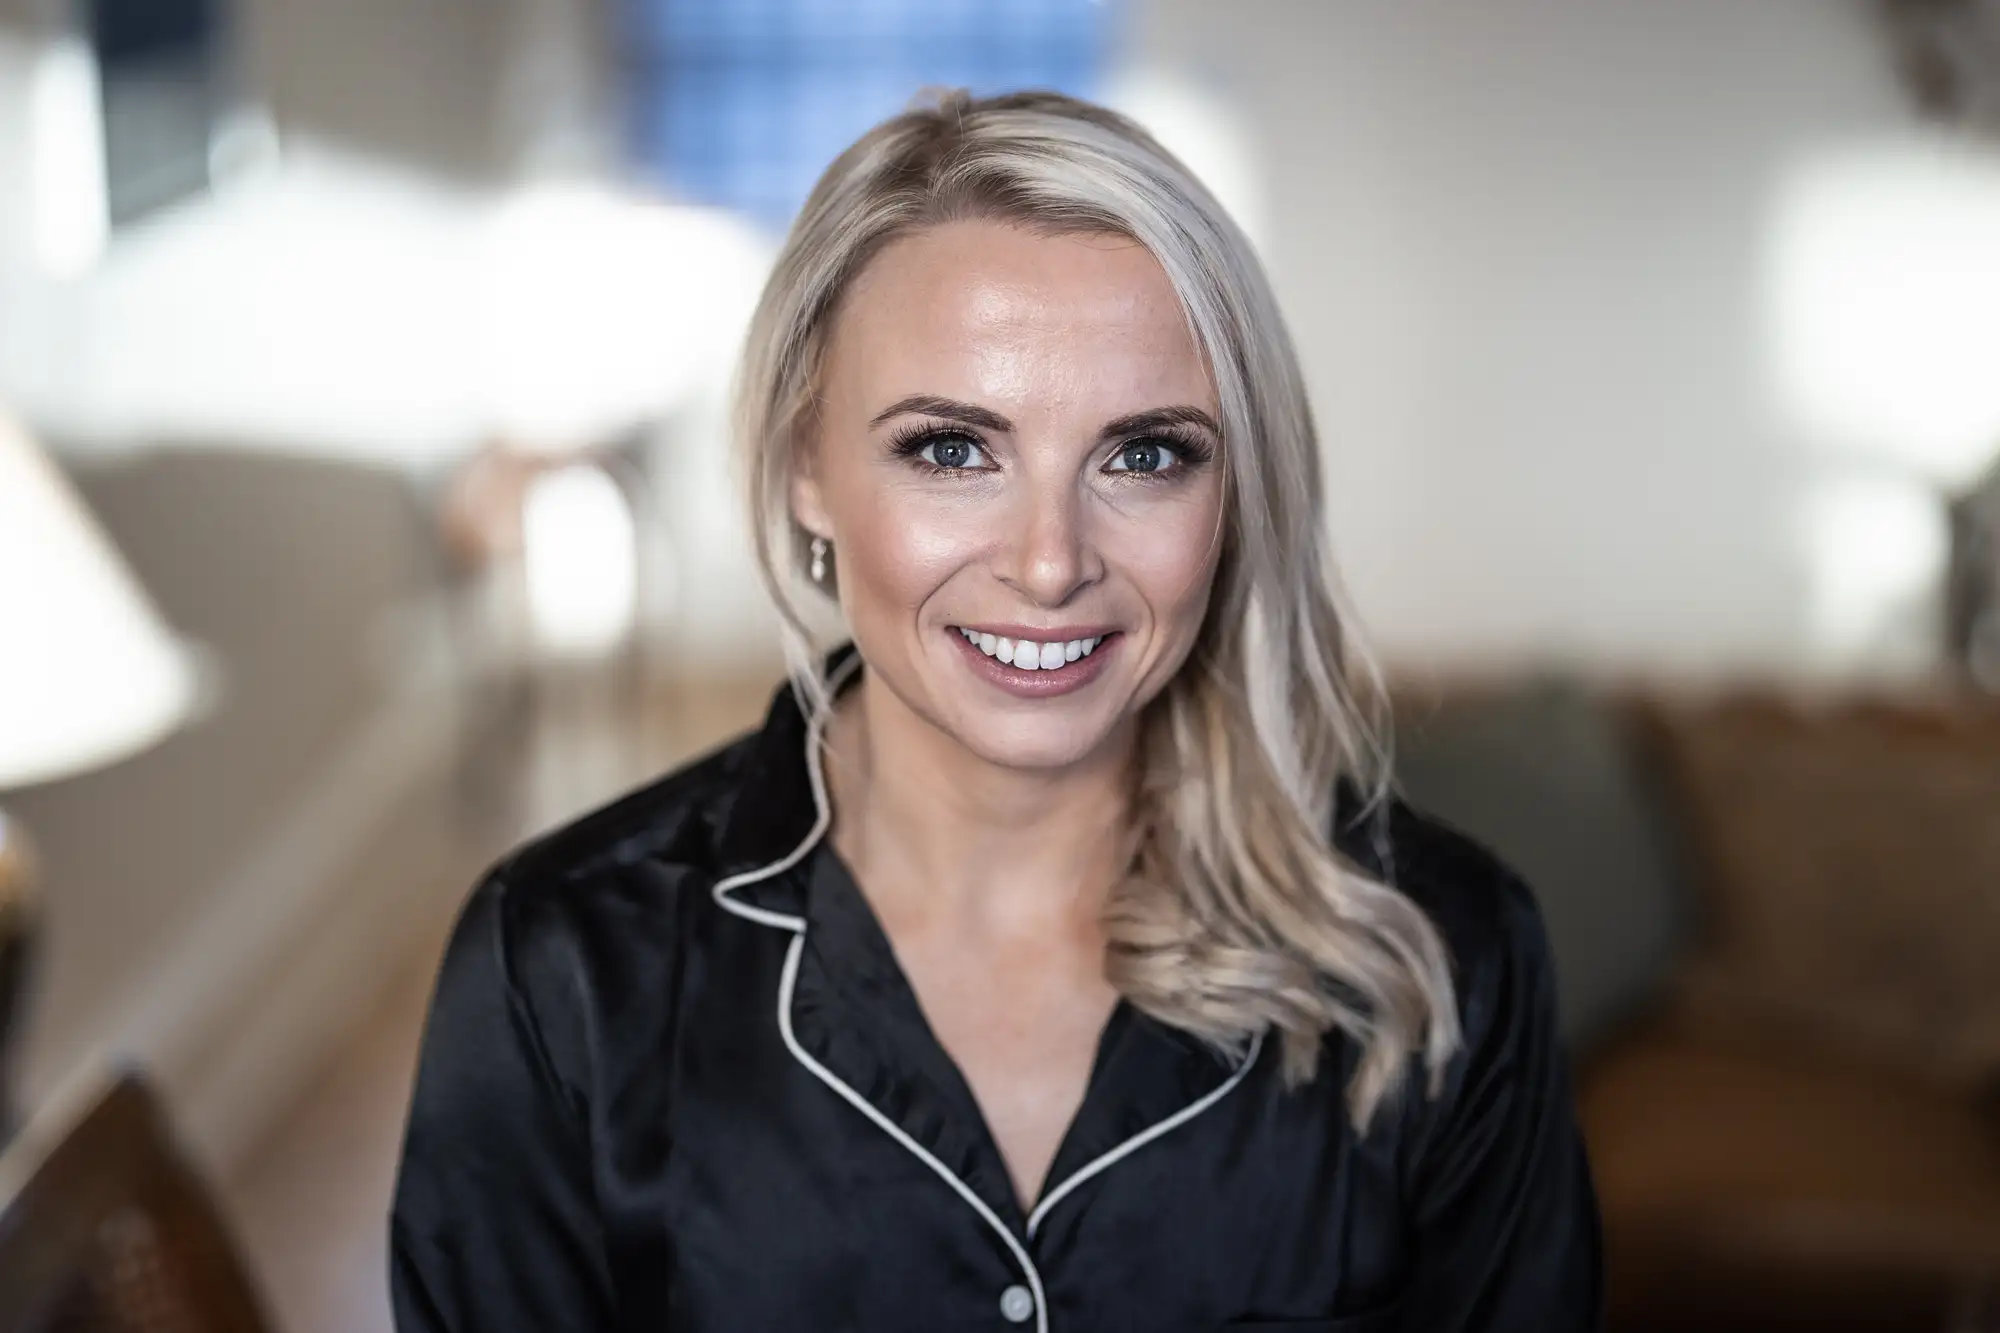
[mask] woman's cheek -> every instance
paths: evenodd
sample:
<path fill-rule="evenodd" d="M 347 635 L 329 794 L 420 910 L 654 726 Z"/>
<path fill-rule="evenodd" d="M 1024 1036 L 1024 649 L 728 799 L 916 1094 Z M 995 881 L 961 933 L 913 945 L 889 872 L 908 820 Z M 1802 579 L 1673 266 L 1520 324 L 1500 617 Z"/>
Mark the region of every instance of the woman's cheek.
<path fill-rule="evenodd" d="M 915 579 L 929 588 L 935 587 L 959 568 L 975 559 L 985 545 L 983 517 L 975 507 L 934 505 L 918 506 L 904 517 L 903 559 Z"/>
<path fill-rule="evenodd" d="M 1156 506 L 1135 521 L 1120 525 L 1117 554 L 1106 554 L 1130 579 L 1157 618 L 1175 630 L 1197 627 L 1206 609 L 1216 558 L 1217 512 L 1214 503 L 1184 503 Z"/>
<path fill-rule="evenodd" d="M 905 501 L 883 504 L 864 526 L 857 556 L 861 581 L 868 586 L 855 589 L 904 607 L 916 607 L 975 556 L 983 541 L 976 515 L 965 511 L 964 507 Z"/>

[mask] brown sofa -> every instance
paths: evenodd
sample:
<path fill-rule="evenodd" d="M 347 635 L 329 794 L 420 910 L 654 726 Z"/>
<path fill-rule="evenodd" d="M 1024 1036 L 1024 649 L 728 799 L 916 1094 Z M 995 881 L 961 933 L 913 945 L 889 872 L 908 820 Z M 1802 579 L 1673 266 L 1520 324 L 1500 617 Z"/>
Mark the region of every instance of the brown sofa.
<path fill-rule="evenodd" d="M 1687 700 L 1609 696 L 1550 684 L 1408 704 L 1402 710 L 1399 768 L 1408 794 L 1496 847 L 1537 884 L 1562 974 L 1579 1101 L 1605 1216 L 1610 1327 L 1614 1330 L 1954 1330 L 1992 1306 L 2000 1273 L 2000 895 L 2000 703 L 1963 697 L 1803 700 L 1763 691 Z"/>

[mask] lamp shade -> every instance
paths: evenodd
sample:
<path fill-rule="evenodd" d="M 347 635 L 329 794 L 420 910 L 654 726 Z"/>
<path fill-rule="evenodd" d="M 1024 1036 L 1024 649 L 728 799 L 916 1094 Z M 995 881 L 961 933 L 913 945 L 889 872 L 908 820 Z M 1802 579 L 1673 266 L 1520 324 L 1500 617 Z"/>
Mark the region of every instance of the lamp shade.
<path fill-rule="evenodd" d="M 0 409 L 0 790 L 44 782 L 113 762 L 163 737 L 188 715 L 197 683 L 192 665 L 110 543 L 59 472 L 17 421 Z"/>

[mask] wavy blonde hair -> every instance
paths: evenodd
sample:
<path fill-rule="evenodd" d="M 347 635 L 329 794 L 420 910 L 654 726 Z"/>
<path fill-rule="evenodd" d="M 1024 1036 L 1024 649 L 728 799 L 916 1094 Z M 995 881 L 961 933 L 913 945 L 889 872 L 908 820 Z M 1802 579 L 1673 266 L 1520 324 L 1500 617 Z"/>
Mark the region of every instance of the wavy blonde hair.
<path fill-rule="evenodd" d="M 1420 1055 L 1435 1081 L 1459 1039 L 1448 958 L 1436 928 L 1412 901 L 1334 850 L 1335 792 L 1346 779 L 1373 810 L 1388 794 L 1378 675 L 1350 634 L 1325 532 L 1320 450 L 1296 356 L 1268 282 L 1245 237 L 1186 168 L 1129 119 L 1083 101 L 1040 91 L 977 99 L 955 91 L 876 126 L 831 164 L 795 221 L 751 323 L 737 390 L 737 436 L 745 452 L 759 565 L 780 612 L 795 683 L 813 718 L 824 719 L 831 693 L 820 653 L 797 603 L 809 540 L 789 508 L 795 462 L 813 427 L 815 391 L 835 308 L 854 275 L 893 238 L 947 221 L 988 217 L 1048 234 L 1115 233 L 1142 243 L 1164 268 L 1209 365 L 1220 406 L 1227 495 L 1223 547 L 1210 604 L 1189 658 L 1142 718 L 1137 781 L 1138 854 L 1107 908 L 1107 979 L 1138 1009 L 1237 1055 L 1268 1031 L 1281 1034 L 1285 1077 L 1294 1086 L 1313 1077 L 1330 1031 L 1347 1034 L 1360 1052 L 1346 1095 L 1354 1121 L 1363 1127 Z"/>

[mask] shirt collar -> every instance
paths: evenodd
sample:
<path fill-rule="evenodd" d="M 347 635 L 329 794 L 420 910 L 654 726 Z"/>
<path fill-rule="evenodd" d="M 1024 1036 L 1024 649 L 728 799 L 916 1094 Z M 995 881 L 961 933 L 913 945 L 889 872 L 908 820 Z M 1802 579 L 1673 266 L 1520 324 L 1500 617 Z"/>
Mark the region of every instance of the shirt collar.
<path fill-rule="evenodd" d="M 730 783 L 734 794 L 720 821 L 716 841 L 719 878 L 742 875 L 770 865 L 794 853 L 811 835 L 819 817 L 807 755 L 811 728 L 794 681 L 777 688 L 761 728 L 749 738 L 741 766 Z M 798 914 L 804 901 L 802 874 L 796 866 L 792 872 L 747 886 L 737 895 L 773 910 Z M 841 690 L 859 677 L 861 664 L 852 642 L 834 649 L 823 663 L 826 676 Z"/>

